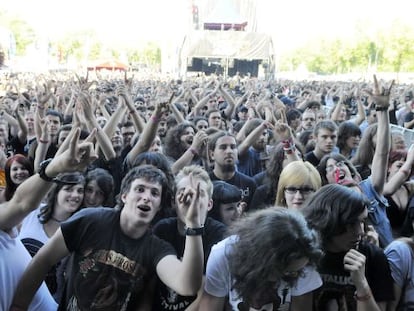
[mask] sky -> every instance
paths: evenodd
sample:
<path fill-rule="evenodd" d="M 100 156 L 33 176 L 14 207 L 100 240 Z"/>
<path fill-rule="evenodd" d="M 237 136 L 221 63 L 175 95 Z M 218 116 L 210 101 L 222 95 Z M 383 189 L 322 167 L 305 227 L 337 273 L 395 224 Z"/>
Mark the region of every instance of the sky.
<path fill-rule="evenodd" d="M 151 39 L 155 41 L 172 40 L 181 40 L 186 32 L 190 0 L 103 0 L 99 1 L 83 0 L 62 1 L 58 0 L 2 0 L 2 10 L 17 14 L 23 18 L 39 32 L 52 38 L 65 32 L 83 29 L 93 29 L 105 40 L 110 44 Z M 349 0 L 345 1 L 333 0 L 287 0 L 283 1 L 271 0 L 257 0 L 257 10 L 258 28 L 260 32 L 266 32 L 274 38 L 275 44 L 279 49 L 287 49 L 295 47 L 314 37 L 337 37 L 352 36 L 355 32 L 355 24 L 361 25 L 360 30 L 367 34 L 375 33 L 377 29 L 386 29 L 393 21 L 398 20 L 410 25 L 414 28 L 414 21 L 410 0 L 394 0 L 390 2 L 384 2 L 376 0 Z M 207 0 L 194 0 L 199 3 Z"/>

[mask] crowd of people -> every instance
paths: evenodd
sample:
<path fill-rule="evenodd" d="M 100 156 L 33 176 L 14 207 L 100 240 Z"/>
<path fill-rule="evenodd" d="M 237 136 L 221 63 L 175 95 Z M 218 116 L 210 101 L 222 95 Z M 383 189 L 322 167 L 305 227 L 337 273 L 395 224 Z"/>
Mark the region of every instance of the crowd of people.
<path fill-rule="evenodd" d="M 221 77 L 200 75 L 186 79 L 158 79 L 138 80 L 128 74 L 95 78 L 66 73 L 55 73 L 47 76 L 30 74 L 4 75 L 0 80 L 0 310 L 154 310 L 158 311 L 179 310 L 288 310 L 297 311 L 344 310 L 414 310 L 414 178 L 414 147 L 403 134 L 404 128 L 410 128 L 414 109 L 412 86 L 381 80 L 350 82 L 263 80 L 248 76 Z"/>

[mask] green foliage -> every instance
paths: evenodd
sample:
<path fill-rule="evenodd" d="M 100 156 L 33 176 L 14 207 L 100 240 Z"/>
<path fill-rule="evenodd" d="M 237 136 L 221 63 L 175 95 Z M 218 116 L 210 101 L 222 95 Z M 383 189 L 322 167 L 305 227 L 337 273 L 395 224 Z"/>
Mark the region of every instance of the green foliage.
<path fill-rule="evenodd" d="M 34 30 L 24 21 L 16 17 L 12 16 L 0 11 L 0 25 L 4 27 L 9 29 L 13 34 L 15 38 L 16 44 L 16 53 L 19 57 L 25 53 L 27 46 L 36 42 L 36 36 Z"/>
<path fill-rule="evenodd" d="M 390 28 L 386 30 L 380 30 L 373 36 L 356 35 L 350 40 L 323 40 L 319 38 L 308 42 L 299 48 L 282 57 L 279 66 L 279 70 L 295 70 L 300 66 L 305 66 L 309 71 L 321 74 L 329 74 L 359 72 L 369 70 L 375 68 L 380 71 L 399 72 L 409 72 L 414 71 L 414 47 L 412 43 L 414 40 L 414 30 L 410 27 L 397 22 L 394 22 Z"/>

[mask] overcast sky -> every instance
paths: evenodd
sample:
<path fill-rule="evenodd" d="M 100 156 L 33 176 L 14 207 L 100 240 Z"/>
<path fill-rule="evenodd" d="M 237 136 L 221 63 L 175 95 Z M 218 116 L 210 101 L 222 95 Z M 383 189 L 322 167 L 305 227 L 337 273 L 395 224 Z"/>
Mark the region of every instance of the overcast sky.
<path fill-rule="evenodd" d="M 100 1 L 76 0 L 67 1 L 53 0 L 2 0 L 2 8 L 18 14 L 24 18 L 37 30 L 52 37 L 69 30 L 90 29 L 95 29 L 98 34 L 109 42 L 134 41 L 138 38 L 145 40 L 151 39 L 160 40 L 177 40 L 184 35 L 188 20 L 189 0 L 120 0 L 112 1 L 104 0 Z M 399 20 L 414 26 L 411 0 L 395 0 L 388 2 L 383 2 L 376 0 L 349 0 L 345 1 L 333 0 L 287 0 L 283 1 L 271 0 L 257 0 L 258 27 L 260 31 L 268 33 L 277 39 L 278 44 L 287 48 L 298 45 L 310 38 L 324 36 L 330 37 L 335 36 L 341 37 L 353 33 L 356 23 L 363 25 L 362 30 L 367 33 L 389 26 L 392 21 Z"/>

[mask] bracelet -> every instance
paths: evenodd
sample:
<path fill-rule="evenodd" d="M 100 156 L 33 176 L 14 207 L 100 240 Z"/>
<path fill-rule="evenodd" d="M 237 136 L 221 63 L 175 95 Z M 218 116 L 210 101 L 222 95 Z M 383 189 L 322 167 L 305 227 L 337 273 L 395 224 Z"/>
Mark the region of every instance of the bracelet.
<path fill-rule="evenodd" d="M 48 159 L 43 161 L 42 161 L 39 166 L 39 172 L 38 172 L 41 179 L 45 180 L 43 181 L 51 182 L 55 179 L 46 175 L 46 169 L 48 165 L 49 165 L 52 160 L 53 159 Z"/>
<path fill-rule="evenodd" d="M 390 107 L 377 107 L 376 105 L 375 110 L 378 111 L 388 111 L 388 108 Z"/>
<path fill-rule="evenodd" d="M 39 142 L 44 144 L 48 144 L 49 142 L 49 140 L 45 140 L 39 139 Z"/>
<path fill-rule="evenodd" d="M 130 110 L 129 113 L 132 114 L 136 113 L 136 110 Z"/>
<path fill-rule="evenodd" d="M 158 122 L 159 120 L 159 118 L 153 115 L 153 117 L 152 115 L 150 119 L 154 122 Z"/>
<path fill-rule="evenodd" d="M 186 227 L 185 232 L 186 235 L 189 236 L 196 236 L 203 235 L 204 233 L 204 225 L 203 227 L 195 228 L 190 228 Z"/>
<path fill-rule="evenodd" d="M 371 296 L 372 298 L 372 293 L 370 289 L 368 289 L 368 291 L 365 295 L 361 296 L 359 296 L 358 297 L 357 292 L 355 292 L 354 297 L 357 301 L 362 301 L 362 302 L 370 300 Z"/>
<path fill-rule="evenodd" d="M 192 147 L 188 149 L 190 150 L 189 151 L 195 156 L 198 156 L 199 155 L 197 151 L 197 150 Z"/>

